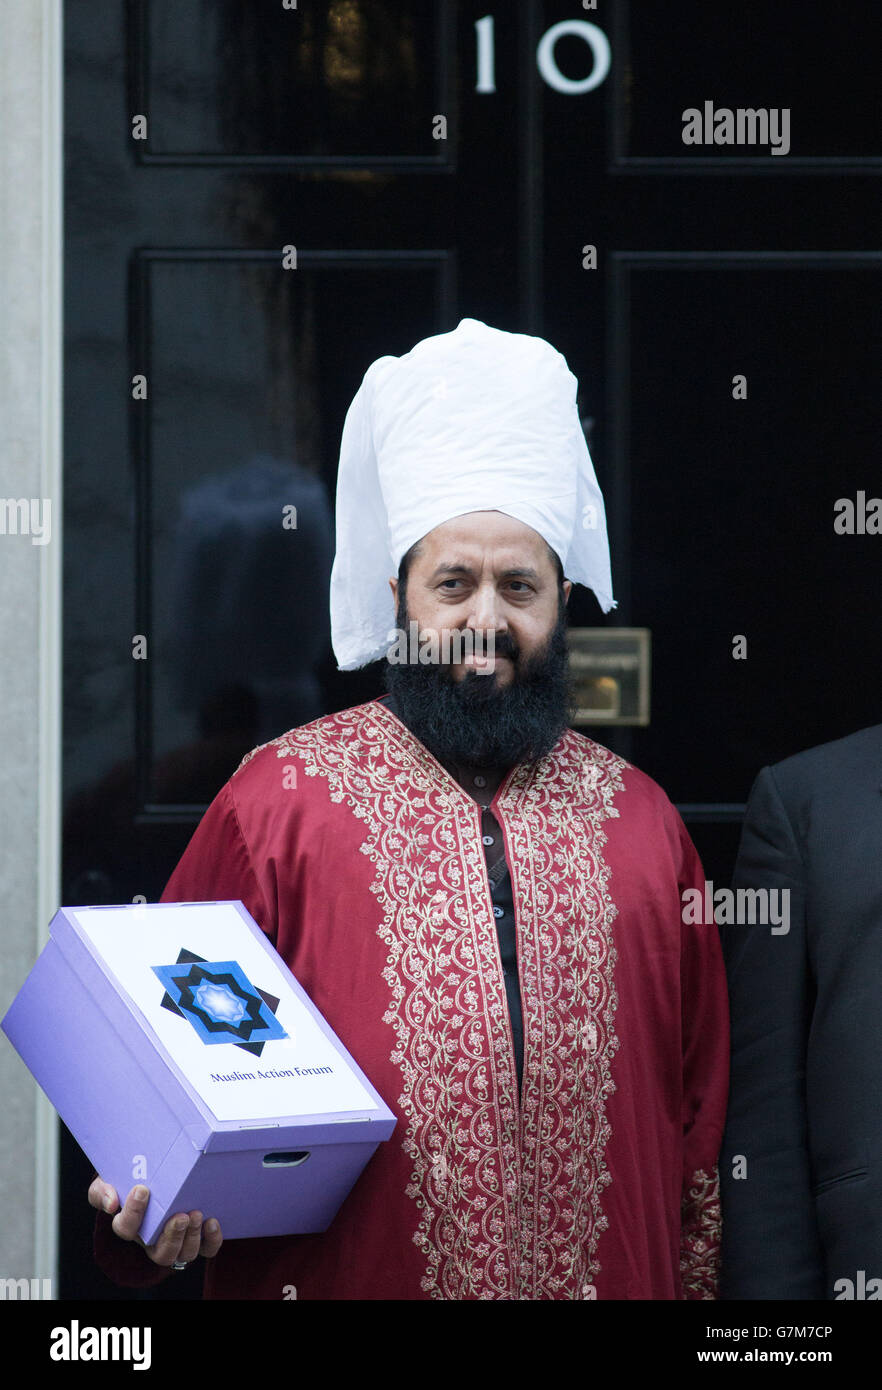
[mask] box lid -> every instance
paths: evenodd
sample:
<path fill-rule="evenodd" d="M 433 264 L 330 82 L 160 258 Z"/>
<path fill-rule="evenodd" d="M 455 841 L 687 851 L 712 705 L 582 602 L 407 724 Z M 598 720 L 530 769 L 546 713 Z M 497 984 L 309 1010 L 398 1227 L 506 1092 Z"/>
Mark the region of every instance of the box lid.
<path fill-rule="evenodd" d="M 136 1020 L 149 1046 L 190 1103 L 184 1106 L 191 1118 L 193 1106 L 206 1121 L 205 1149 L 264 1147 L 269 1138 L 282 1149 L 295 1142 L 341 1142 L 388 1137 L 396 1122 L 392 1114 L 239 900 L 214 903 L 140 904 L 62 908 L 49 929 L 61 947 L 72 932 Z M 76 969 L 80 951 L 69 951 L 69 958 Z"/>

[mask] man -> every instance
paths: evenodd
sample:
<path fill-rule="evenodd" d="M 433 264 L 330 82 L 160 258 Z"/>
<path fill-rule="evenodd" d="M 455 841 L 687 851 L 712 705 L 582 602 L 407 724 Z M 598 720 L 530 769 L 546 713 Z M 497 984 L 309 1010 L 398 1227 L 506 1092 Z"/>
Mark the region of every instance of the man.
<path fill-rule="evenodd" d="M 391 651 L 389 695 L 291 731 L 249 755 L 206 814 L 166 891 L 165 900 L 241 898 L 399 1120 L 325 1234 L 220 1244 L 197 1211 L 146 1252 L 99 1225 L 99 1257 L 116 1278 L 144 1282 L 205 1253 L 208 1296 L 331 1299 L 549 1299 L 714 1297 L 719 1230 L 717 1161 L 727 1090 L 728 1036 L 724 972 L 715 928 L 684 926 L 681 894 L 704 881 L 697 855 L 677 814 L 658 787 L 625 761 L 568 728 L 564 611 L 573 580 L 589 584 L 606 610 L 613 606 L 603 504 L 576 412 L 576 382 L 560 355 L 541 339 L 499 332 L 467 318 L 454 330 L 372 364 L 346 418 L 338 483 L 337 548 L 331 587 L 332 638 L 341 669 L 352 669 Z M 106 1198 L 116 1234 L 131 1242 L 144 1209 L 132 1194 L 119 1213 L 117 1196 L 96 1180 L 92 1203 Z M 399 660 L 412 624 L 421 646 L 454 634 L 464 641 L 446 660 Z"/>
<path fill-rule="evenodd" d="M 882 724 L 796 755 L 761 771 L 751 792 L 736 869 L 735 887 L 776 895 L 778 927 L 758 924 L 722 928 L 732 1007 L 732 1091 L 722 1159 L 724 1210 L 723 1295 L 731 1299 L 878 1299 L 882 1296 L 882 1116 L 877 1100 L 882 1069 L 882 1027 L 879 1022 L 882 951 Z"/>

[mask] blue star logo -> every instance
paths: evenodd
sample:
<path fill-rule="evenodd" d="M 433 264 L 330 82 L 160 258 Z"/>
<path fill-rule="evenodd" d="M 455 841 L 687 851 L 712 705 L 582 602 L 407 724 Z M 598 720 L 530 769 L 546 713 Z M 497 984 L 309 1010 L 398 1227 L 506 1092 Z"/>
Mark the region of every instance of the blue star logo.
<path fill-rule="evenodd" d="M 189 1022 L 205 1044 L 234 1043 L 258 1055 L 266 1042 L 288 1037 L 273 1013 L 278 1000 L 254 987 L 239 964 L 234 961 L 209 962 L 182 951 L 178 962 L 173 965 L 151 967 L 167 991 L 161 1004 Z"/>
<path fill-rule="evenodd" d="M 193 993 L 193 998 L 198 1005 L 217 1022 L 235 1024 L 239 1023 L 246 1013 L 246 1002 L 235 996 L 228 985 L 216 983 L 204 980 Z"/>

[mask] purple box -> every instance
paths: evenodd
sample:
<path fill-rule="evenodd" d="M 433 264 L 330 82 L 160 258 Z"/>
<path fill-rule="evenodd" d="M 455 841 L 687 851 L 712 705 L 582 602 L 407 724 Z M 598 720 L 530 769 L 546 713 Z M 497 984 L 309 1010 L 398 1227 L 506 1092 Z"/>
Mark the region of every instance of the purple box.
<path fill-rule="evenodd" d="M 150 1244 L 172 1213 L 197 1209 L 218 1219 L 225 1239 L 324 1231 L 379 1144 L 395 1129 L 395 1118 L 239 901 L 195 904 L 153 904 L 59 909 L 50 925 L 50 939 L 2 1022 L 4 1031 L 100 1175 L 124 1197 L 137 1181 L 149 1186 L 151 1195 L 140 1236 Z"/>

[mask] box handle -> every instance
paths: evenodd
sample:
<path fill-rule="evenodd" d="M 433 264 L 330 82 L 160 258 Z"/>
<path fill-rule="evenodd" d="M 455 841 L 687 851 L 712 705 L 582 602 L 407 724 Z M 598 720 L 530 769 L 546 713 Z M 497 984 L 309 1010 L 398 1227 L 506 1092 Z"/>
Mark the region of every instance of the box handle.
<path fill-rule="evenodd" d="M 282 1151 L 266 1154 L 263 1159 L 263 1167 L 297 1167 L 306 1161 L 310 1155 L 310 1151 Z"/>

